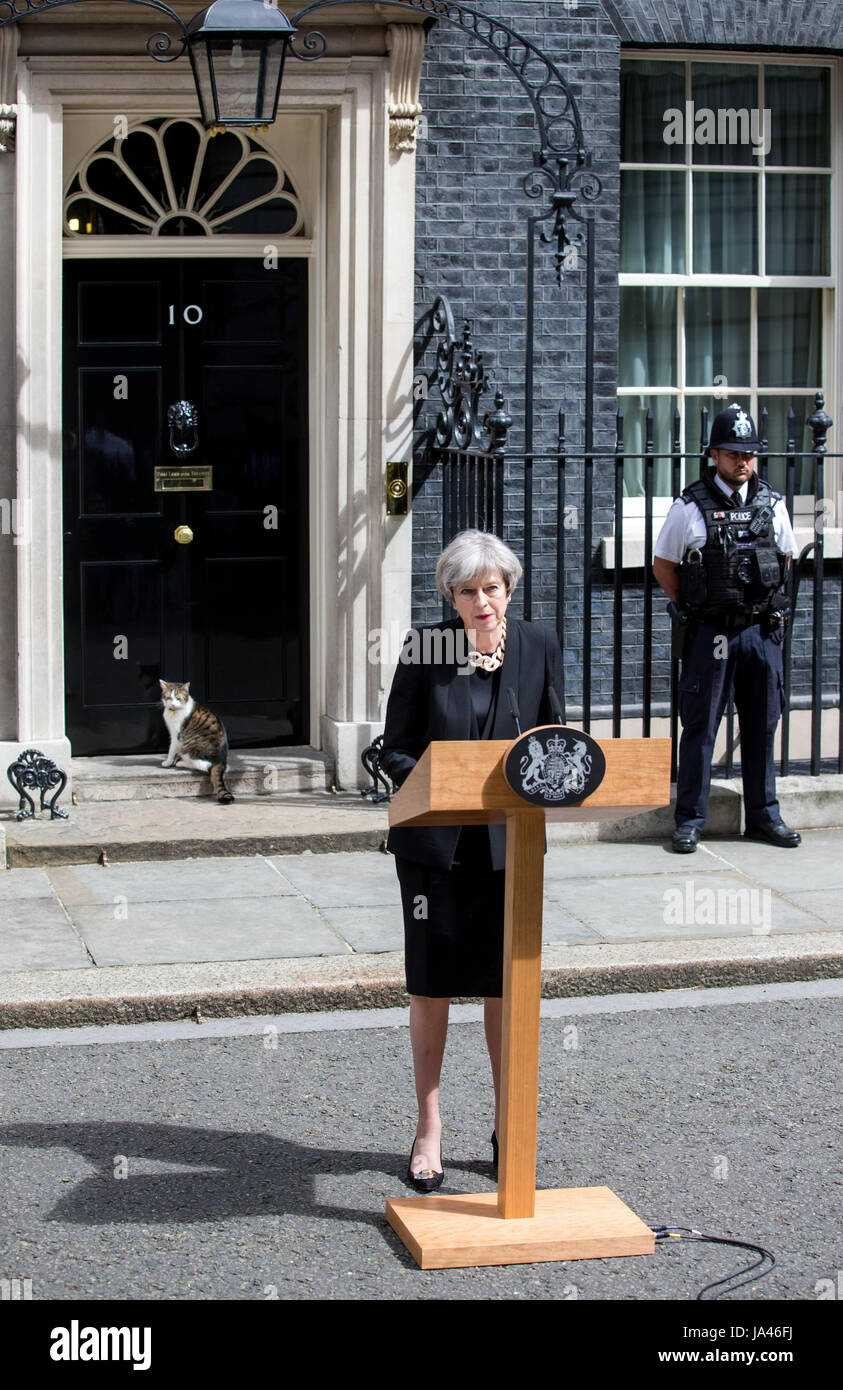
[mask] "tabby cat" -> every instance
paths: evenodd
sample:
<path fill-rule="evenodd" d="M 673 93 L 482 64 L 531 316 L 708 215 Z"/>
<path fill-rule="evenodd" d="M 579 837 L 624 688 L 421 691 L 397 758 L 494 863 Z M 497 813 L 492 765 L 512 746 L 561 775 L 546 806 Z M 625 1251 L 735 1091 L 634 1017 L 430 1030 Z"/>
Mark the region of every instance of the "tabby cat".
<path fill-rule="evenodd" d="M 170 739 L 169 751 L 162 767 L 171 767 L 178 762 L 183 766 L 210 773 L 211 789 L 221 803 L 227 804 L 235 799 L 223 780 L 228 758 L 228 741 L 225 729 L 219 717 L 206 707 L 197 704 L 189 692 L 189 682 L 173 683 L 160 680 L 164 720 Z"/>

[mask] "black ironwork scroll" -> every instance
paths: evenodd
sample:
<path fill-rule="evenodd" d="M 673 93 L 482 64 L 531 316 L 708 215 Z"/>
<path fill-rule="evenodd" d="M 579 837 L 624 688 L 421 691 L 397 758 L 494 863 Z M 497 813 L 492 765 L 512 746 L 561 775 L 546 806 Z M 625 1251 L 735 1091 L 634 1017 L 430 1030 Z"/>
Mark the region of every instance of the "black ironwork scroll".
<path fill-rule="evenodd" d="M 453 313 L 447 297 L 438 296 L 430 316 L 434 331 L 442 335 L 436 354 L 435 384 L 442 401 L 431 443 L 432 462 L 442 465 L 443 546 L 460 531 L 471 527 L 503 535 L 504 466 L 507 435 L 512 422 L 500 389 L 494 395 L 494 409 L 483 411 L 482 397 L 490 388 L 482 356 L 473 343 L 471 321 L 465 321 L 461 335 L 457 337 Z"/>
<path fill-rule="evenodd" d="M 26 749 L 7 769 L 7 777 L 19 797 L 19 810 L 15 819 L 19 821 L 35 818 L 35 804 L 27 789 L 40 790 L 40 810 L 50 809 L 51 819 L 68 819 L 68 813 L 58 808 L 57 801 L 67 785 L 67 774 L 45 755 L 36 749 Z M 45 804 L 46 794 L 51 788 L 56 788 L 48 806 Z"/>
<path fill-rule="evenodd" d="M 159 62 L 171 62 L 182 56 L 187 44 L 188 32 L 183 20 L 172 8 L 161 0 L 122 0 L 129 3 L 152 9 L 164 14 L 180 31 L 175 41 L 179 45 L 177 53 L 170 53 L 174 38 L 165 31 L 156 32 L 147 39 L 146 46 L 149 55 Z M 0 0 L 0 27 L 68 5 L 82 3 L 82 0 Z"/>
<path fill-rule="evenodd" d="M 368 787 L 361 790 L 361 796 L 371 799 L 374 804 L 389 802 L 394 791 L 394 786 L 391 781 L 382 770 L 380 766 L 380 760 L 383 742 L 383 735 L 379 735 L 361 754 L 361 762 L 366 772 L 372 779 L 372 784 Z M 382 785 L 383 791 L 378 785 Z"/>

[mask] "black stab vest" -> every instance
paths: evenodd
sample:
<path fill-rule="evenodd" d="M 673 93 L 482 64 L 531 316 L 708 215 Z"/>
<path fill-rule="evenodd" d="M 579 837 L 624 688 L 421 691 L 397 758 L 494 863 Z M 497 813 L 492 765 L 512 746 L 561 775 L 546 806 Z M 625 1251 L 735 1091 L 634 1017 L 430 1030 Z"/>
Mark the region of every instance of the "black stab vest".
<path fill-rule="evenodd" d="M 682 496 L 686 503 L 695 502 L 704 516 L 707 534 L 703 547 L 688 551 L 680 567 L 680 594 L 685 603 L 701 621 L 750 621 L 773 607 L 774 595 L 783 587 L 786 559 L 776 547 L 773 518 L 774 505 L 782 497 L 755 474 L 750 478 L 746 504 L 739 508 L 716 484 L 710 472 L 684 489 Z"/>

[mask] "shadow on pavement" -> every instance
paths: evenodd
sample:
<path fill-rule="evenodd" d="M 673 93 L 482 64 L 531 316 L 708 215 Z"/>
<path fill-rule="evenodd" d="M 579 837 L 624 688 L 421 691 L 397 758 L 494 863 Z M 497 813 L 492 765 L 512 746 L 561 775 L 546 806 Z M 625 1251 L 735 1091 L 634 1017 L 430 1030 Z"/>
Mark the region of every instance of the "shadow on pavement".
<path fill-rule="evenodd" d="M 308 1146 L 269 1134 L 222 1131 L 175 1125 L 97 1122 L 93 1123 L 17 1124 L 0 1131 L 0 1141 L 11 1147 L 76 1150 L 96 1171 L 65 1194 L 45 1216 L 45 1220 L 84 1224 L 199 1222 L 264 1214 L 291 1214 L 368 1224 L 393 1237 L 382 1212 L 320 1202 L 315 1195 L 315 1180 L 321 1177 L 349 1176 L 374 1171 L 398 1179 L 393 1197 L 409 1196 L 413 1190 L 403 1181 L 408 1157 L 389 1152 L 355 1151 Z M 195 1172 L 132 1173 L 133 1160 L 195 1167 Z M 445 1166 L 490 1177 L 490 1164 L 477 1162 L 449 1164 Z M 114 1175 L 125 1158 L 127 1175 L 125 1180 Z"/>

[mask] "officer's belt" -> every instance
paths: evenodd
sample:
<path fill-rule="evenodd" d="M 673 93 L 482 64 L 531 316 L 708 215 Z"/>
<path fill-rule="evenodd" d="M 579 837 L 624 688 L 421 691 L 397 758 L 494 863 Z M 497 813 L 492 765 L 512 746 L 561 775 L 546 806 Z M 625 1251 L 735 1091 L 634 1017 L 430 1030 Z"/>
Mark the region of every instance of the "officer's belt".
<path fill-rule="evenodd" d="M 741 631 L 751 626 L 758 625 L 763 621 L 765 614 L 761 613 L 737 616 L 733 615 L 726 615 L 721 612 L 712 611 L 699 613 L 693 615 L 697 622 L 718 626 L 727 631 Z"/>

